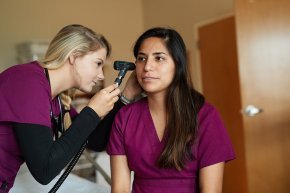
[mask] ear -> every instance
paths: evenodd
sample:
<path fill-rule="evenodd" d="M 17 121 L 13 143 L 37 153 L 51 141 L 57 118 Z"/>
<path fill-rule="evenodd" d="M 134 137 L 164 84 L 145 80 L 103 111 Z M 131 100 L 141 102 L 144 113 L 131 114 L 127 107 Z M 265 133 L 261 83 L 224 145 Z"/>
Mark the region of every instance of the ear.
<path fill-rule="evenodd" d="M 73 65 L 74 63 L 76 58 L 74 54 L 72 53 L 71 53 L 68 58 L 68 60 L 69 64 Z"/>

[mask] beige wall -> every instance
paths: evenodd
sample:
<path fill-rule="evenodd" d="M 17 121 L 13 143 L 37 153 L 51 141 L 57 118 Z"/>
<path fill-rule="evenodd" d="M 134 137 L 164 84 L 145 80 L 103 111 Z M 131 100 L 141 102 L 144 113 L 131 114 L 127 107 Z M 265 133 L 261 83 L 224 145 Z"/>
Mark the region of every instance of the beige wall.
<path fill-rule="evenodd" d="M 201 85 L 199 68 L 196 65 L 196 54 L 195 31 L 195 25 L 201 22 L 228 14 L 233 12 L 234 4 L 234 0 L 143 0 L 144 24 L 145 29 L 151 27 L 160 26 L 158 25 L 169 26 L 175 28 L 183 37 L 189 53 L 192 66 L 191 68 L 194 82 L 197 89 L 201 91 Z"/>
<path fill-rule="evenodd" d="M 105 35 L 109 40 L 113 47 L 113 52 L 112 56 L 108 62 L 110 65 L 115 59 L 129 60 L 133 60 L 132 47 L 137 37 L 147 28 L 160 25 L 173 27 L 179 31 L 183 37 L 190 53 L 190 57 L 193 64 L 192 72 L 194 81 L 198 89 L 200 84 L 199 75 L 199 71 L 195 65 L 195 50 L 196 48 L 194 40 L 195 32 L 194 28 L 195 24 L 207 19 L 217 17 L 233 11 L 233 0 L 139 0 L 89 0 L 75 1 L 63 0 L 59 1 L 53 0 L 48 1 L 34 0 L 27 0 L 23 1 L 15 0 L 1 0 L 0 5 L 0 24 L 1 28 L 0 39 L 0 72 L 6 68 L 17 63 L 15 45 L 20 42 L 37 39 L 51 39 L 59 29 L 65 25 L 73 23 L 79 23 L 87 26 Z M 116 73 L 109 64 L 105 69 L 106 85 L 113 82 Z"/>
<path fill-rule="evenodd" d="M 135 40 L 143 30 L 143 18 L 141 0 L 85 0 L 79 1 L 63 0 L 59 1 L 55 0 L 46 1 L 38 0 L 27 0 L 23 1 L 15 0 L 0 0 L 0 24 L 1 28 L 0 39 L 0 72 L 6 68 L 17 63 L 15 45 L 20 42 L 37 39 L 46 39 L 50 40 L 60 28 L 68 24 L 75 23 L 79 23 L 89 27 L 96 31 L 105 35 L 112 45 L 113 49 L 112 57 L 108 62 L 110 65 L 116 59 L 129 60 L 133 60 L 132 47 Z M 105 69 L 106 84 L 113 82 L 116 73 L 109 64 Z"/>

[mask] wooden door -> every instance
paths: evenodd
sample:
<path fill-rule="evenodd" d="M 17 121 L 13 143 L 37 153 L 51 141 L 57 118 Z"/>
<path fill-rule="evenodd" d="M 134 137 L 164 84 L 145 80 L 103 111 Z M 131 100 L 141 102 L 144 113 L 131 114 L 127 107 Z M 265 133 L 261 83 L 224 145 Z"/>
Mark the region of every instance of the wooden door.
<path fill-rule="evenodd" d="M 242 107 L 245 108 L 250 104 L 264 111 L 252 117 L 245 115 L 243 117 L 245 132 L 246 155 L 247 161 L 247 173 L 249 185 L 249 193 L 289 193 L 290 191 L 290 119 L 290 14 L 290 0 L 236 0 L 236 14 L 237 38 L 240 78 Z"/>
<path fill-rule="evenodd" d="M 237 158 L 237 159 L 226 164 L 224 178 L 223 193 L 247 193 L 247 188 L 246 169 L 244 135 L 243 131 L 242 116 L 240 112 L 241 106 L 237 58 L 236 42 L 235 21 L 234 16 L 231 16 L 204 23 L 198 27 L 198 38 L 200 65 L 202 81 L 202 91 L 206 98 L 206 100 L 213 104 L 220 112 L 226 127 L 233 143 Z"/>

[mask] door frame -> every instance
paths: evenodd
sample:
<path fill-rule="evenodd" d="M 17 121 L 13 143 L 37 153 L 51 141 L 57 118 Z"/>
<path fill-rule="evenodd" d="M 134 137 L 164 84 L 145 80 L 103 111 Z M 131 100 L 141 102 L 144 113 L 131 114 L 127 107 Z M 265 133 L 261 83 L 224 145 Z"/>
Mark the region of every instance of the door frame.
<path fill-rule="evenodd" d="M 194 53 L 196 60 L 195 62 L 196 66 L 197 73 L 195 73 L 197 77 L 196 79 L 198 80 L 196 84 L 196 86 L 201 93 L 203 93 L 202 76 L 201 66 L 200 55 L 199 42 L 198 29 L 202 26 L 213 23 L 226 18 L 235 16 L 234 12 L 230 12 L 230 13 L 225 14 L 215 17 L 205 20 L 198 22 L 194 25 L 194 39 L 195 53 Z"/>

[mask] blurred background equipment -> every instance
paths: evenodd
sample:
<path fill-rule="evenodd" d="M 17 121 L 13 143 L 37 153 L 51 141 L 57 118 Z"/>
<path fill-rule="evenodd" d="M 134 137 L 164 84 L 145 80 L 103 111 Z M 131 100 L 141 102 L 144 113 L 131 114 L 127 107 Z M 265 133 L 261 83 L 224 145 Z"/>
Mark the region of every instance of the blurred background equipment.
<path fill-rule="evenodd" d="M 25 63 L 30 61 L 37 60 L 44 58 L 46 52 L 49 45 L 49 41 L 45 40 L 32 40 L 28 41 L 22 42 L 16 45 L 17 57 L 17 61 L 20 63 Z"/>

